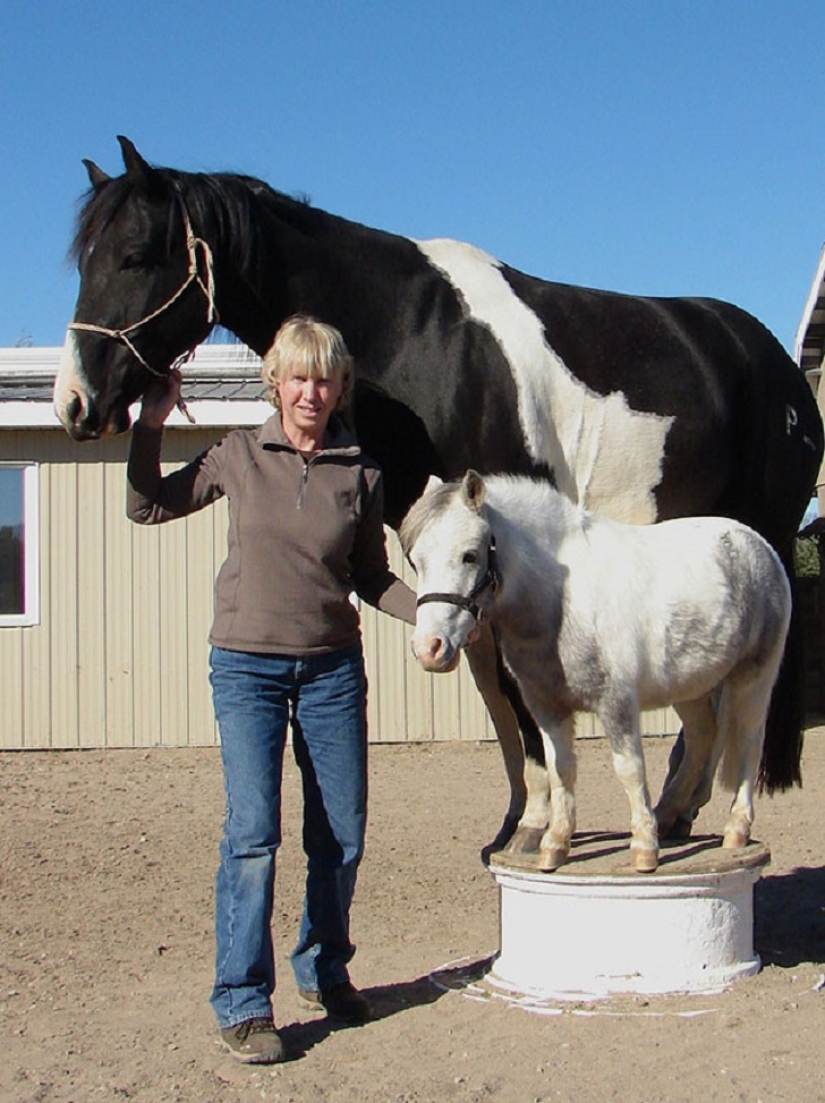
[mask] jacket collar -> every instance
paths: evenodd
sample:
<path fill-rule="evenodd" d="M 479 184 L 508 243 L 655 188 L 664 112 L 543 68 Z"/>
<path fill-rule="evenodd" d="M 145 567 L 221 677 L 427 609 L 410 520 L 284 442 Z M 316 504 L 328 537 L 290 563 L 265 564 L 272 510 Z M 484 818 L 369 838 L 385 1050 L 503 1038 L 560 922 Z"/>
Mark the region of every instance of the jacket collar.
<path fill-rule="evenodd" d="M 341 419 L 333 414 L 328 424 L 320 454 L 334 453 L 352 455 L 358 454 L 360 447 L 355 439 Z M 258 440 L 262 447 L 279 448 L 296 452 L 294 445 L 288 439 L 283 429 L 280 412 L 276 411 L 258 430 Z"/>

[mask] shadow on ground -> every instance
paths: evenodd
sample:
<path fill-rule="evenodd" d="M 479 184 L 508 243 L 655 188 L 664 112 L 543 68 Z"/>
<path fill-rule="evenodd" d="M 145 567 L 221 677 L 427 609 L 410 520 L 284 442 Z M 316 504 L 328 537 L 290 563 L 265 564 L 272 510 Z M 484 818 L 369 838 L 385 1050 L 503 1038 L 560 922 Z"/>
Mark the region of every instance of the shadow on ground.
<path fill-rule="evenodd" d="M 787 874 L 763 877 L 754 885 L 754 947 L 765 965 L 794 967 L 806 962 L 825 963 L 825 867 L 811 868 L 801 867 Z"/>
<path fill-rule="evenodd" d="M 362 989 L 373 1009 L 372 1021 L 380 1020 L 414 1008 L 434 1003 L 446 994 L 447 988 L 435 985 L 428 974 L 410 981 Z M 360 1028 L 325 1017 L 322 1012 L 320 1017 L 279 1027 L 279 1031 L 291 1060 L 298 1060 L 332 1034 L 342 1030 Z"/>

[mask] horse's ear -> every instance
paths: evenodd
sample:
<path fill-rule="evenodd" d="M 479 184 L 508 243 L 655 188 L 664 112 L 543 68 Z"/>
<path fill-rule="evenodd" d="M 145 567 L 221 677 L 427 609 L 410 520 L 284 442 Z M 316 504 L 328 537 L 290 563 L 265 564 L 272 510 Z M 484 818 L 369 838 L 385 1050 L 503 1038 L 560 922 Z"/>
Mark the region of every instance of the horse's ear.
<path fill-rule="evenodd" d="M 128 176 L 142 180 L 146 183 L 150 182 L 155 172 L 138 152 L 133 144 L 128 138 L 119 135 L 117 139 L 121 148 L 125 168 Z"/>
<path fill-rule="evenodd" d="M 95 192 L 99 192 L 103 186 L 111 180 L 111 177 L 102 170 L 92 161 L 87 159 L 83 159 L 83 163 L 87 171 L 90 183 Z"/>
<path fill-rule="evenodd" d="M 435 474 L 430 474 L 425 487 L 423 493 L 427 493 L 435 489 L 443 484 L 443 480 Z"/>
<path fill-rule="evenodd" d="M 474 512 L 480 512 L 484 500 L 485 492 L 485 487 L 483 479 L 477 471 L 470 469 L 465 475 L 462 483 L 461 494 L 464 503 Z"/>

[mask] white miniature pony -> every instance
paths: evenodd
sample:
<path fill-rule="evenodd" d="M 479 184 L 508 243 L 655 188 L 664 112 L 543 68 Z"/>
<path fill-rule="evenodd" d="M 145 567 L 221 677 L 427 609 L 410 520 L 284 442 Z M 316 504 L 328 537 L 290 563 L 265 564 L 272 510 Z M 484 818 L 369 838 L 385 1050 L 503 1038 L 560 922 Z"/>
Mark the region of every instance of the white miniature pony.
<path fill-rule="evenodd" d="M 756 532 L 733 520 L 711 517 L 672 520 L 649 526 L 623 525 L 577 507 L 546 483 L 508 476 L 483 477 L 470 470 L 461 482 L 430 487 L 410 511 L 401 529 L 401 542 L 418 576 L 418 611 L 412 649 L 425 670 L 445 673 L 456 666 L 461 648 L 474 640 L 481 616 L 488 617 L 500 641 L 505 660 L 541 728 L 551 792 L 530 792 L 521 827 L 541 830 L 540 868 L 553 871 L 566 860 L 575 828 L 574 712 L 581 710 L 597 713 L 610 742 L 615 770 L 631 806 L 631 864 L 637 871 L 652 871 L 658 866 L 658 831 L 667 832 L 679 816 L 706 802 L 723 752 L 722 781 L 735 792 L 722 845 L 737 849 L 748 844 L 753 816 L 753 795 L 771 691 L 778 672 L 790 618 L 791 596 L 785 572 L 774 550 Z M 685 727 L 685 754 L 653 813 L 648 795 L 640 729 L 640 709 L 674 705 Z"/>

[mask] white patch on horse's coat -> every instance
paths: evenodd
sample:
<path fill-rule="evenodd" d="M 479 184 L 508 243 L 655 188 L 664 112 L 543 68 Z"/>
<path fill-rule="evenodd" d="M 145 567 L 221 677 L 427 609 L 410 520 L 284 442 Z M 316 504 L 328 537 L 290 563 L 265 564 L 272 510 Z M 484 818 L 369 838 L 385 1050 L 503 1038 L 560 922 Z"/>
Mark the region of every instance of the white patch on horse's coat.
<path fill-rule="evenodd" d="M 518 397 L 518 410 L 528 452 L 537 463 L 546 463 L 554 472 L 558 488 L 572 500 L 626 522 L 646 523 L 656 521 L 655 488 L 661 480 L 665 441 L 674 417 L 633 411 L 619 390 L 604 397 L 588 389 L 569 369 L 546 341 L 541 320 L 513 291 L 500 271 L 500 262 L 479 248 L 447 239 L 414 242 L 430 263 L 448 279 L 460 298 L 469 317 L 488 328 L 498 342 L 512 371 Z"/>
<path fill-rule="evenodd" d="M 85 407 L 88 385 L 84 376 L 81 360 L 77 347 L 76 334 L 68 329 L 62 350 L 53 393 L 53 404 L 56 415 L 63 425 L 67 425 L 67 406 L 74 396 L 79 396 Z"/>

